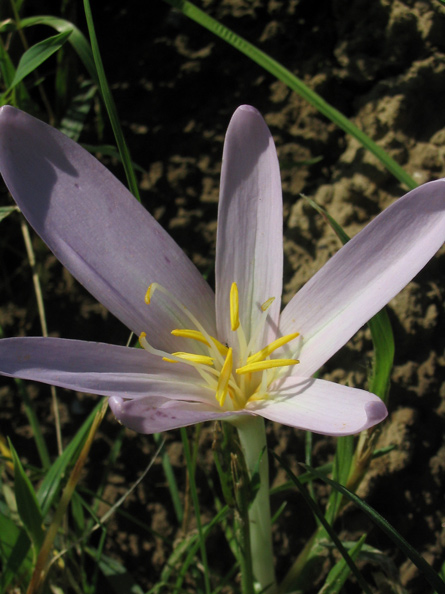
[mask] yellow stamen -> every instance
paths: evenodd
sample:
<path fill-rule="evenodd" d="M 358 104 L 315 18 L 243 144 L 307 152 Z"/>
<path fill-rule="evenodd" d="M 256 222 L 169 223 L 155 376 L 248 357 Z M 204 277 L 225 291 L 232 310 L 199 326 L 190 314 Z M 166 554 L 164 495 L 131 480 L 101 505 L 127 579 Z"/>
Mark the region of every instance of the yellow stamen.
<path fill-rule="evenodd" d="M 201 364 L 209 366 L 213 366 L 214 360 L 212 357 L 194 354 L 192 353 L 176 352 L 171 355 L 192 363 Z"/>
<path fill-rule="evenodd" d="M 207 340 L 201 332 L 195 330 L 185 329 L 175 329 L 170 333 L 174 336 L 180 337 L 187 338 L 198 341 L 206 345 L 206 346 L 210 346 Z"/>
<path fill-rule="evenodd" d="M 179 337 L 187 338 L 198 341 L 210 347 L 211 346 L 205 336 L 200 332 L 195 330 L 185 329 L 176 329 L 171 332 L 172 335 Z M 220 354 L 225 357 L 227 354 L 228 348 L 211 335 L 210 337 L 211 340 L 216 347 Z"/>
<path fill-rule="evenodd" d="M 162 360 L 166 362 L 173 363 L 178 363 L 179 361 L 165 357 L 162 357 Z"/>
<path fill-rule="evenodd" d="M 258 371 L 262 371 L 268 369 L 279 367 L 292 366 L 299 363 L 299 360 L 289 359 L 274 359 L 270 360 L 262 361 L 251 363 L 237 369 L 236 370 L 236 374 L 241 374 L 252 373 Z"/>
<path fill-rule="evenodd" d="M 148 288 L 145 297 L 145 302 L 148 306 L 149 305 L 154 292 L 157 286 L 157 283 L 151 283 Z"/>
<path fill-rule="evenodd" d="M 215 396 L 221 407 L 223 406 L 228 392 L 229 385 L 229 381 L 231 376 L 232 368 L 232 348 L 229 348 L 222 368 L 219 377 Z"/>
<path fill-rule="evenodd" d="M 263 349 L 252 355 L 247 358 L 247 364 L 255 363 L 255 362 L 264 360 L 273 352 L 280 347 L 288 343 L 298 337 L 300 333 L 296 332 L 291 334 L 281 337 L 272 342 Z"/>
<path fill-rule="evenodd" d="M 264 312 L 268 309 L 275 299 L 275 297 L 271 297 L 265 301 L 261 306 L 261 310 Z"/>
<path fill-rule="evenodd" d="M 212 341 L 221 355 L 226 358 L 229 348 L 220 342 L 215 338 L 211 336 L 212 337 L 210 337 Z"/>
<path fill-rule="evenodd" d="M 231 327 L 232 331 L 236 331 L 240 325 L 239 314 L 239 295 L 237 285 L 234 281 L 231 286 L 230 297 L 230 313 Z"/>

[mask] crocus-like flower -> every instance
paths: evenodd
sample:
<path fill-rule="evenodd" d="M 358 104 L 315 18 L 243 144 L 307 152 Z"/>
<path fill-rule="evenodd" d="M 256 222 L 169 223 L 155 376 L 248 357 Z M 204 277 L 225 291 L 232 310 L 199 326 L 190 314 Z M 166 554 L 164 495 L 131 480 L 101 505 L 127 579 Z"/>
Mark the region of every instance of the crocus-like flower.
<path fill-rule="evenodd" d="M 239 420 L 242 415 L 259 415 L 281 423 L 325 434 L 340 435 L 357 433 L 383 420 L 388 412 L 379 398 L 367 392 L 311 377 L 358 329 L 408 283 L 440 247 L 445 237 L 445 181 L 439 179 L 411 192 L 389 207 L 343 248 L 307 283 L 280 313 L 282 286 L 282 197 L 278 162 L 271 134 L 258 112 L 250 106 L 240 106 L 231 119 L 224 146 L 216 248 L 216 296 L 192 263 L 159 224 L 97 160 L 58 131 L 8 105 L 0 110 L 0 168 L 5 182 L 25 217 L 68 270 L 139 338 L 141 349 L 98 343 L 38 337 L 0 340 L 0 373 L 110 397 L 111 410 L 122 423 L 139 432 L 151 433 L 209 420 Z"/>

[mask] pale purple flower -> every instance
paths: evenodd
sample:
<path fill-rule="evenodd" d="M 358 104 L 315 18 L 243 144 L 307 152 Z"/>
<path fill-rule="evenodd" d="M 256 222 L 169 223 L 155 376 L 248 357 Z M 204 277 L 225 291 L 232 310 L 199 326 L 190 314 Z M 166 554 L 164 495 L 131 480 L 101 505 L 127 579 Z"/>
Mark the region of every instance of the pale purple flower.
<path fill-rule="evenodd" d="M 380 398 L 365 391 L 311 378 L 313 374 L 377 312 L 410 281 L 440 247 L 445 237 L 445 181 L 441 180 L 424 185 L 395 202 L 343 248 L 307 283 L 280 313 L 282 286 L 282 203 L 279 167 L 271 134 L 258 112 L 250 106 L 239 107 L 231 120 L 224 145 L 216 252 L 216 296 L 192 263 L 160 225 L 97 160 L 58 131 L 8 105 L 0 109 L 0 169 L 10 191 L 28 221 L 70 272 L 110 311 L 140 337 L 143 349 L 53 338 L 15 338 L 0 340 L 0 373 L 106 396 L 117 419 L 137 432 L 150 433 L 215 419 L 229 420 L 241 415 L 259 415 L 280 423 L 325 434 L 340 435 L 357 433 L 381 421 L 388 414 Z"/>

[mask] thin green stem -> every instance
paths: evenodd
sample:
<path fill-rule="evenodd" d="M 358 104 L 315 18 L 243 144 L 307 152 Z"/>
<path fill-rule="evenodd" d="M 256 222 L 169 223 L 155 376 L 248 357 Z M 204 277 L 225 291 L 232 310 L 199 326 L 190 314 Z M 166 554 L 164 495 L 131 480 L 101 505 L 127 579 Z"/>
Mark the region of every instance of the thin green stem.
<path fill-rule="evenodd" d="M 251 483 L 245 460 L 243 455 L 240 451 L 241 456 L 232 452 L 231 455 L 231 464 L 232 474 L 236 504 L 235 525 L 236 529 L 238 546 L 238 553 L 237 557 L 241 568 L 241 581 L 243 594 L 251 594 L 254 590 L 254 579 L 251 540 L 251 532 L 249 514 L 249 509 L 251 501 Z"/>
<path fill-rule="evenodd" d="M 161 454 L 161 458 L 163 469 L 169 488 L 176 517 L 179 524 L 181 524 L 183 519 L 183 509 L 179 494 L 179 491 L 171 462 L 167 451 L 163 450 Z M 159 446 L 163 441 L 162 435 L 158 433 L 153 435 L 156 445 Z"/>
<path fill-rule="evenodd" d="M 189 481 L 190 491 L 194 508 L 200 544 L 201 556 L 204 568 L 204 578 L 206 594 L 210 594 L 211 590 L 209 577 L 207 557 L 205 542 L 205 536 L 203 531 L 200 513 L 193 463 L 186 428 L 180 428 L 183 443 L 185 459 L 186 459 L 186 463 L 189 473 Z"/>
<path fill-rule="evenodd" d="M 84 0 L 84 8 L 91 45 L 94 60 L 98 76 L 100 86 L 100 90 L 111 124 L 115 138 L 124 168 L 129 188 L 135 197 L 140 201 L 139 191 L 136 177 L 134 171 L 130 154 L 122 130 L 114 101 L 108 84 L 103 65 L 97 39 L 89 0 Z"/>
<path fill-rule="evenodd" d="M 36 265 L 36 261 L 31 239 L 28 225 L 24 217 L 21 217 L 20 225 L 29 263 L 32 273 L 32 277 L 42 332 L 43 337 L 48 337 L 48 330 L 46 320 L 46 315 L 41 287 L 39 274 Z M 51 384 L 50 388 L 55 424 L 58 451 L 59 457 L 63 451 L 60 418 L 56 387 Z"/>

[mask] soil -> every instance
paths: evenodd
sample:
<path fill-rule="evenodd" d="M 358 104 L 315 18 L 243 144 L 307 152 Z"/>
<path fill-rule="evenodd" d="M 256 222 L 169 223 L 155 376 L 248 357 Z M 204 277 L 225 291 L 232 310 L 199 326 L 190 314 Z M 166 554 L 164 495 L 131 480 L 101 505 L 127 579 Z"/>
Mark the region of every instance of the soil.
<path fill-rule="evenodd" d="M 284 197 L 285 302 L 338 250 L 340 241 L 302 197 L 302 192 L 326 208 L 352 236 L 406 190 L 374 157 L 283 84 L 161 0 L 151 2 L 141 11 L 140 2 L 110 0 L 94 13 L 105 66 L 133 159 L 145 170 L 138 176 L 143 202 L 212 282 L 219 176 L 224 133 L 234 109 L 244 102 L 260 109 L 275 138 L 281 165 Z M 445 79 L 445 7 L 437 0 L 351 0 L 268 0 L 201 0 L 198 4 L 210 14 L 281 62 L 382 146 L 419 184 L 445 176 L 445 112 L 443 102 Z M 360 492 L 438 571 L 444 559 L 445 539 L 444 497 L 445 443 L 445 340 L 444 336 L 445 254 L 444 248 L 388 307 L 395 335 L 396 352 L 389 403 L 390 416 L 383 428 L 378 447 L 393 445 L 395 449 L 373 463 Z M 148 539 L 145 530 L 116 515 L 108 524 L 107 553 L 121 561 L 144 589 L 155 585 L 169 555 L 171 541 L 180 536 L 159 458 L 141 485 L 125 500 L 124 509 L 149 525 L 154 535 Z M 128 332 L 72 279 L 37 238 L 33 238 L 44 292 L 50 335 L 126 344 Z M 10 217 L 2 225 L 0 277 L 0 322 L 7 336 L 41 334 L 25 251 L 20 242 L 18 218 Z M 414 567 L 360 512 L 348 507 L 336 527 L 344 540 L 353 540 L 366 530 L 369 544 L 386 553 L 396 574 L 394 590 L 380 567 L 369 565 L 367 577 L 376 584 L 376 591 L 422 593 L 429 589 Z M 278 575 L 282 577 L 315 528 L 297 493 L 287 493 L 271 501 L 275 510 L 286 499 L 287 504 L 274 533 Z M 114 502 L 135 481 L 157 448 L 152 438 L 126 431 L 122 449 L 105 488 L 104 498 Z M 365 388 L 372 349 L 369 331 L 364 329 L 322 369 L 321 377 Z M 27 421 L 12 382 L 1 381 L 0 433 L 10 435 L 17 450 L 32 463 L 38 463 Z M 269 447 L 284 457 L 295 470 L 304 457 L 304 433 L 269 423 Z M 93 449 L 84 485 L 94 489 L 103 473 L 102 461 L 122 431 L 109 413 Z M 204 514 L 211 513 L 212 494 L 207 478 L 217 482 L 210 451 L 213 428 L 206 425 L 201 434 L 197 477 Z M 94 402 L 91 397 L 59 391 L 64 437 L 72 435 Z M 56 452 L 49 388 L 33 384 L 29 388 L 51 444 Z M 167 448 L 180 486 L 185 486 L 184 459 L 178 431 L 166 434 Z M 217 571 L 227 572 L 232 562 L 219 552 L 222 536 L 216 531 L 209 544 L 211 562 Z M 332 439 L 314 435 L 314 465 L 331 461 L 334 447 Z M 284 480 L 284 474 L 271 459 L 273 486 Z M 71 7 L 71 17 L 85 30 L 82 14 Z M 123 179 L 119 165 L 109 158 L 104 161 Z M 98 115 L 89 121 L 91 141 Z M 103 141 L 112 142 L 111 132 L 106 126 Z M 353 583 L 345 592 L 358 592 Z"/>

